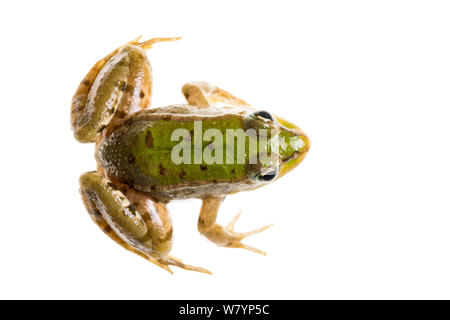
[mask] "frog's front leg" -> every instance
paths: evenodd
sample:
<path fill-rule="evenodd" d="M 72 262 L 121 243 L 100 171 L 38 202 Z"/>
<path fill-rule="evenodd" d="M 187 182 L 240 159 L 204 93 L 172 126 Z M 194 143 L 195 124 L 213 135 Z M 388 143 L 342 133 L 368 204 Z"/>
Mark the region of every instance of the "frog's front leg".
<path fill-rule="evenodd" d="M 182 88 L 182 92 L 189 104 L 201 108 L 206 108 L 210 106 L 218 106 L 222 105 L 231 106 L 249 106 L 249 104 L 243 100 L 220 88 L 206 82 L 197 81 L 199 82 L 190 82 L 185 84 Z"/>
<path fill-rule="evenodd" d="M 214 243 L 219 246 L 235 248 L 242 248 L 261 254 L 266 255 L 263 251 L 241 243 L 241 240 L 249 236 L 263 231 L 271 227 L 273 225 L 268 225 L 249 232 L 239 233 L 234 231 L 234 227 L 235 223 L 241 214 L 239 212 L 230 223 L 225 228 L 215 222 L 216 220 L 219 208 L 224 199 L 223 197 L 209 197 L 202 199 L 202 205 L 198 222 L 198 229 L 201 234 Z"/>
<path fill-rule="evenodd" d="M 80 177 L 80 190 L 85 206 L 94 222 L 111 238 L 126 249 L 142 257 L 172 273 L 169 264 L 185 269 L 206 273 L 211 273 L 207 270 L 185 264 L 168 254 L 172 245 L 172 224 L 166 206 L 152 201 L 136 191 L 125 191 L 126 195 L 108 180 L 96 172 L 87 172 Z"/>

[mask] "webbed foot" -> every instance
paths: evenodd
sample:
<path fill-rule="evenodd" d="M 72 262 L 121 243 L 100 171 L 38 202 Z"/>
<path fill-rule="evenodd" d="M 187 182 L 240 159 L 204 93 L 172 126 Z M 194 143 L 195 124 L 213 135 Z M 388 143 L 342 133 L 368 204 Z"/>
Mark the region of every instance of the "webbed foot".
<path fill-rule="evenodd" d="M 234 227 L 236 222 L 242 214 L 242 209 L 230 222 L 224 229 L 233 236 L 233 241 L 225 246 L 235 248 L 241 248 L 249 250 L 259 254 L 266 255 L 264 251 L 248 245 L 242 243 L 241 240 L 255 234 L 260 233 L 268 229 L 274 225 L 270 224 L 247 232 L 241 233 L 234 231 Z"/>
<path fill-rule="evenodd" d="M 261 232 L 271 227 L 273 225 L 269 225 L 247 232 L 241 233 L 233 231 L 235 224 L 242 213 L 238 213 L 225 228 L 216 223 L 217 213 L 223 198 L 213 197 L 203 198 L 203 202 L 198 222 L 198 229 L 201 234 L 214 243 L 219 246 L 234 248 L 243 248 L 260 254 L 265 255 L 265 252 L 256 248 L 246 245 L 240 241 L 247 237 Z"/>

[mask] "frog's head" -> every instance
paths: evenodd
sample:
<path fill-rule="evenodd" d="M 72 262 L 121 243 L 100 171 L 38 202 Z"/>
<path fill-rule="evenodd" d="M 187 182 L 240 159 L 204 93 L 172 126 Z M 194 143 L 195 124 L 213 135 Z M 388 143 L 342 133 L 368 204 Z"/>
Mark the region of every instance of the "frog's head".
<path fill-rule="evenodd" d="M 273 115 L 266 111 L 258 111 L 251 114 L 250 117 L 256 120 L 259 124 L 257 125 L 253 124 L 252 127 L 256 127 L 270 129 L 271 133 L 266 147 L 261 148 L 269 154 L 268 160 L 263 163 L 259 163 L 257 172 L 254 176 L 254 179 L 260 182 L 266 183 L 274 181 L 281 177 L 299 165 L 306 155 L 310 147 L 310 140 L 302 130 L 292 123 L 280 117 Z"/>

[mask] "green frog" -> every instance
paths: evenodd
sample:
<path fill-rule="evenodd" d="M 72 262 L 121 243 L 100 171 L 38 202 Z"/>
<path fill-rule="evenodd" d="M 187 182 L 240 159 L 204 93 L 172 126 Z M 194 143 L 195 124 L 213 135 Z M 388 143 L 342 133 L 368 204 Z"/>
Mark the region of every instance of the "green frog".
<path fill-rule="evenodd" d="M 138 38 L 118 48 L 96 63 L 81 82 L 73 97 L 71 109 L 71 124 L 76 140 L 83 143 L 95 143 L 95 156 L 97 163 L 97 171 L 87 172 L 80 177 L 80 193 L 85 206 L 93 221 L 111 238 L 123 247 L 172 273 L 171 266 L 210 274 L 208 270 L 186 264 L 169 254 L 172 244 L 172 222 L 166 205 L 171 200 L 197 198 L 203 200 L 198 221 L 198 229 L 201 234 L 218 246 L 247 249 L 257 253 L 264 254 L 261 250 L 242 243 L 243 239 L 271 227 L 265 226 L 249 232 L 241 233 L 233 230 L 240 213 L 225 227 L 216 223 L 219 207 L 227 195 L 242 191 L 253 190 L 277 180 L 298 165 L 304 158 L 310 147 L 310 141 L 303 131 L 291 122 L 263 110 L 254 109 L 245 101 L 220 88 L 205 82 L 191 82 L 184 85 L 182 91 L 188 103 L 150 109 L 152 89 L 152 70 L 145 51 L 158 42 L 178 40 L 180 38 L 155 38 L 141 43 Z"/>

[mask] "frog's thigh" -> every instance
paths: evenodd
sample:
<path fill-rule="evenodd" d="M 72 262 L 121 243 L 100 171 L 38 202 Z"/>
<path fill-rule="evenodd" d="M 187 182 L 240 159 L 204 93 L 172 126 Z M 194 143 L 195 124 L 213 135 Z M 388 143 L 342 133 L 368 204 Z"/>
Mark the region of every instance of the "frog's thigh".
<path fill-rule="evenodd" d="M 153 243 L 146 224 L 143 218 L 134 208 L 125 196 L 118 190 L 106 179 L 95 172 L 90 172 L 83 174 L 80 178 L 80 190 L 84 204 L 94 222 L 112 239 L 125 248 L 153 262 L 149 254 L 157 256 L 157 252 L 153 252 Z"/>
<path fill-rule="evenodd" d="M 89 81 L 80 85 L 86 88 L 85 92 L 79 93 L 78 90 L 73 99 L 72 108 L 72 127 L 74 131 L 76 139 L 81 142 L 93 142 L 104 128 L 109 124 L 114 117 L 123 117 L 127 114 L 136 111 L 141 107 L 148 103 L 151 95 L 151 69 L 144 50 L 138 47 L 131 45 L 126 45 L 107 61 L 98 73 L 92 83 Z"/>
<path fill-rule="evenodd" d="M 186 265 L 177 259 L 167 255 L 172 245 L 172 224 L 166 207 L 162 204 L 158 204 L 134 192 L 130 194 L 133 198 L 133 205 L 129 199 L 109 181 L 96 172 L 87 172 L 80 177 L 80 189 L 83 200 L 87 209 L 95 223 L 111 238 L 126 249 L 171 272 L 169 265 L 174 265 L 185 269 L 206 272 L 207 270 Z"/>
<path fill-rule="evenodd" d="M 270 227 L 270 225 L 248 232 L 240 233 L 234 231 L 234 225 L 240 215 L 239 213 L 225 228 L 216 223 L 217 216 L 219 208 L 224 199 L 223 197 L 210 197 L 202 199 L 202 205 L 198 222 L 198 229 L 201 234 L 214 243 L 219 246 L 248 249 L 248 250 L 265 255 L 265 253 L 260 250 L 241 243 L 241 240 L 249 236 L 263 231 Z"/>
<path fill-rule="evenodd" d="M 103 232 L 107 235 L 113 240 L 124 248 L 150 261 L 167 270 L 167 266 L 159 264 L 156 260 L 149 258 L 147 255 L 131 246 L 119 237 L 102 216 L 101 212 L 99 210 L 95 205 L 95 203 L 90 200 L 83 191 L 81 194 L 84 203 L 92 219 Z"/>
<path fill-rule="evenodd" d="M 249 104 L 242 100 L 236 97 L 230 93 L 222 89 L 210 84 L 206 82 L 189 82 L 182 87 L 182 91 L 186 99 L 190 105 L 196 106 L 200 108 L 205 108 L 211 106 L 218 106 L 222 105 L 233 106 L 249 106 Z"/>

